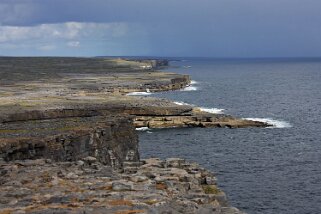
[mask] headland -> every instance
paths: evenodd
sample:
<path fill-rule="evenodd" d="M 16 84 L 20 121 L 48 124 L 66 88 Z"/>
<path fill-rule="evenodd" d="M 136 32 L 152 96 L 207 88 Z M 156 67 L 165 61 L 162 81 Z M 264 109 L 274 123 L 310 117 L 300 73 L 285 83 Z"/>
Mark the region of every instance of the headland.
<path fill-rule="evenodd" d="M 47 58 L 32 58 L 0 57 L 0 184 L 0 213 L 107 213 L 242 213 L 235 208 L 229 207 L 224 193 L 217 187 L 214 175 L 194 163 L 189 163 L 181 159 L 160 160 L 156 159 L 141 160 L 138 151 L 138 138 L 135 129 L 142 127 L 155 128 L 194 127 L 232 128 L 267 127 L 267 123 L 246 120 L 223 114 L 210 114 L 190 105 L 179 105 L 169 100 L 140 96 L 127 96 L 131 92 L 155 92 L 182 89 L 191 83 L 190 76 L 158 71 L 159 66 L 168 66 L 167 60 L 135 60 L 100 58 L 65 58 L 61 57 Z"/>

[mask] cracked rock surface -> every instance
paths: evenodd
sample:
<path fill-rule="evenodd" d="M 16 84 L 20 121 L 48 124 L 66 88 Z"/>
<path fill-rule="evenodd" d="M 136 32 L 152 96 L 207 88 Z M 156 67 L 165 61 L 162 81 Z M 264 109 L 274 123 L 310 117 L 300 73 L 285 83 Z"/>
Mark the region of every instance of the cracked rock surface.
<path fill-rule="evenodd" d="M 115 171 L 110 167 L 102 164 L 93 157 L 87 157 L 75 162 L 53 162 L 49 159 L 42 159 L 8 162 L 0 161 L 0 214 L 29 213 L 49 214 L 58 213 L 182 213 L 233 213 L 237 214 L 241 212 L 235 208 L 229 207 L 225 194 L 217 187 L 215 177 L 211 172 L 207 171 L 195 163 L 191 163 L 179 158 L 172 158 L 164 160 L 154 159 L 147 159 L 140 162 L 125 162 L 122 170 Z"/>

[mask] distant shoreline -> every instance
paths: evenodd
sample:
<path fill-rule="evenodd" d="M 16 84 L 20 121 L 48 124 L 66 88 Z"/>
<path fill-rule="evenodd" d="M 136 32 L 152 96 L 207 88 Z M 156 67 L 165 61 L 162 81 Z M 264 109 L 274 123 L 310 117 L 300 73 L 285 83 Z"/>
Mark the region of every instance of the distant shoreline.
<path fill-rule="evenodd" d="M 72 165 L 79 161 L 93 161 L 121 172 L 128 166 L 141 167 L 138 149 L 138 139 L 135 128 L 145 127 L 153 128 L 192 127 L 226 127 L 230 128 L 247 127 L 267 127 L 265 123 L 241 119 L 222 114 L 212 114 L 193 106 L 177 104 L 171 101 L 160 99 L 143 97 L 123 96 L 130 92 L 145 91 L 155 92 L 181 89 L 189 85 L 191 81 L 189 76 L 166 72 L 155 71 L 160 66 L 167 66 L 169 61 L 159 60 L 133 60 L 98 58 L 39 58 L 35 57 L 25 58 L 5 58 L 0 58 L 0 74 L 1 78 L 0 95 L 0 167 L 12 167 L 17 163 L 24 165 L 35 159 L 49 159 L 53 161 L 62 162 L 71 161 Z M 201 176 L 200 185 L 194 188 L 207 199 L 203 202 L 212 208 L 229 209 L 224 194 L 218 190 L 214 181 Z M 13 209 L 19 209 L 14 205 L 0 204 L 0 208 Z M 54 170 L 54 165 L 49 161 L 47 170 Z M 191 203 L 197 196 L 183 199 Z M 4 187 L 10 187 L 8 180 L 4 180 Z M 72 179 L 76 181 L 78 177 L 70 175 L 68 179 Z M 175 199 L 168 196 L 166 200 L 170 201 Z M 208 189 L 214 188 L 213 192 L 207 193 Z M 38 162 L 30 162 L 37 167 Z M 17 201 L 17 206 L 24 207 Z M 196 203 L 195 207 L 204 205 Z M 36 202 L 33 206 L 39 206 Z M 210 198 L 208 194 L 213 194 Z"/>

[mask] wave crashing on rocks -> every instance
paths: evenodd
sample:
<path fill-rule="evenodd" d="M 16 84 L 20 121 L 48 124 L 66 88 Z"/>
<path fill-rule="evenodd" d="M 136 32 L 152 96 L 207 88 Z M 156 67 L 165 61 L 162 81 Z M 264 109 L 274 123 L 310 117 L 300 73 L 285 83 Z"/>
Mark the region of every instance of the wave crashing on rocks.
<path fill-rule="evenodd" d="M 213 108 L 206 108 L 200 107 L 199 109 L 201 110 L 199 111 L 211 113 L 214 114 L 223 114 L 225 109 Z"/>
<path fill-rule="evenodd" d="M 153 94 L 150 92 L 131 92 L 125 95 L 130 96 L 148 96 Z"/>
<path fill-rule="evenodd" d="M 249 120 L 261 122 L 267 123 L 268 124 L 273 126 L 271 126 L 266 128 L 291 128 L 292 126 L 291 124 L 285 121 L 272 119 L 270 118 L 245 118 L 243 119 Z"/>

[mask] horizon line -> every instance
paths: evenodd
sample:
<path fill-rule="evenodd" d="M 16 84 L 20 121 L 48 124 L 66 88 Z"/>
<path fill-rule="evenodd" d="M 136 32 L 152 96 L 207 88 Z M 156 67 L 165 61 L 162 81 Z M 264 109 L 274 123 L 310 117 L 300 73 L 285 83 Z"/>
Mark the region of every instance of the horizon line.
<path fill-rule="evenodd" d="M 321 56 L 291 56 L 261 57 L 253 57 L 255 56 L 247 57 L 230 57 L 202 56 L 167 56 L 147 55 L 107 55 L 87 56 L 83 55 L 85 56 L 59 55 L 47 55 L 49 56 L 43 55 L 0 55 L 0 57 L 6 57 L 10 58 L 19 57 L 24 58 L 22 57 L 29 58 L 27 57 L 34 58 L 51 58 L 49 57 L 55 58 L 53 57 L 60 58 L 102 58 L 104 57 L 109 58 L 107 57 L 114 58 L 164 58 L 162 59 L 171 58 L 185 58 L 212 59 L 321 59 Z"/>

